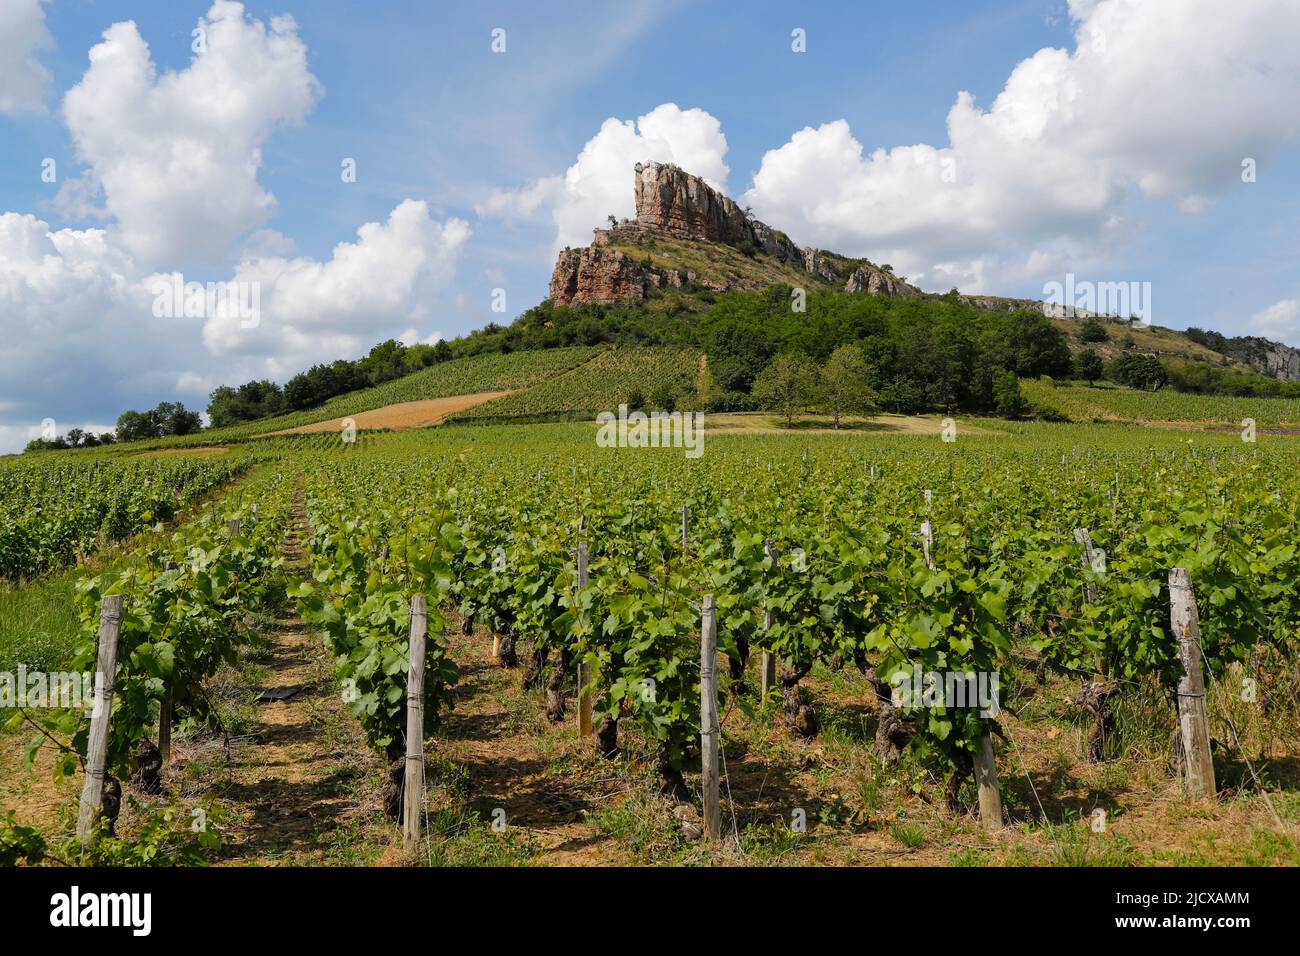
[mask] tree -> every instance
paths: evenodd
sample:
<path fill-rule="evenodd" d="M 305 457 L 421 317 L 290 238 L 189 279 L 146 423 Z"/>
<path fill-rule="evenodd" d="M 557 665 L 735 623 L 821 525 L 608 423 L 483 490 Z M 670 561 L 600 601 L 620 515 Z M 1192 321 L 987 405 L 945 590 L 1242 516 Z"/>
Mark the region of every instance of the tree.
<path fill-rule="evenodd" d="M 141 412 L 133 410 L 127 410 L 120 414 L 117 420 L 115 433 L 118 441 L 127 442 L 142 440 L 157 437 L 155 421 L 151 412 Z"/>
<path fill-rule="evenodd" d="M 786 352 L 779 355 L 756 378 L 753 388 L 753 397 L 768 408 L 778 411 L 786 417 L 786 428 L 792 427 L 794 415 L 801 413 L 816 400 L 819 371 L 817 366 L 806 354 Z"/>
<path fill-rule="evenodd" d="M 674 412 L 676 406 L 676 392 L 673 384 L 667 381 L 662 381 L 655 389 L 651 396 L 652 411 Z"/>
<path fill-rule="evenodd" d="M 1092 348 L 1088 348 L 1081 352 L 1075 360 L 1075 371 L 1078 376 L 1085 379 L 1090 386 L 1103 375 L 1103 360 L 1099 353 Z"/>
<path fill-rule="evenodd" d="M 996 411 L 1000 415 L 1010 418 L 1016 418 L 1023 414 L 1028 408 L 1028 404 L 1021 393 L 1018 378 L 1013 371 L 1003 369 L 995 373 L 993 379 L 993 393 Z"/>
<path fill-rule="evenodd" d="M 835 350 L 822 368 L 822 391 L 824 402 L 833 415 L 836 429 L 840 427 L 842 414 L 866 415 L 874 408 L 875 394 L 868 384 L 869 371 L 861 348 L 855 345 L 843 345 Z"/>
<path fill-rule="evenodd" d="M 1168 383 L 1169 378 L 1168 373 L 1158 358 L 1152 355 L 1124 354 L 1111 363 L 1108 371 L 1111 378 L 1120 383 L 1133 388 L 1156 391 Z"/>
<path fill-rule="evenodd" d="M 1102 324 L 1096 317 L 1090 317 L 1085 322 L 1079 336 L 1080 340 L 1085 343 L 1094 343 L 1108 341 L 1110 336 Z"/>

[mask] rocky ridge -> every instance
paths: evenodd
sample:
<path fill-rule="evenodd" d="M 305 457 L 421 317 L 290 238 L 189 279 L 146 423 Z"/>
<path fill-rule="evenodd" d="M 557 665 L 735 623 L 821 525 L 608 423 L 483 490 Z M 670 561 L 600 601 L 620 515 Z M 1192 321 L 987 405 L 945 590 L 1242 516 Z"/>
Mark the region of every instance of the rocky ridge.
<path fill-rule="evenodd" d="M 799 247 L 785 233 L 751 217 L 735 201 L 709 186 L 704 180 L 670 164 L 652 162 L 635 165 L 635 220 L 596 230 L 591 246 L 563 250 L 557 258 L 550 285 L 550 297 L 556 306 L 642 301 L 654 288 L 683 287 L 694 282 L 717 291 L 747 286 L 743 279 L 733 282 L 703 280 L 691 269 L 664 267 L 640 262 L 612 244 L 640 235 L 650 234 L 693 242 L 728 244 L 753 256 L 761 255 L 793 266 L 819 282 L 841 286 L 846 291 L 882 295 L 920 295 L 921 290 L 866 262 L 856 262 L 846 276 L 836 264 L 843 259 L 816 249 Z"/>

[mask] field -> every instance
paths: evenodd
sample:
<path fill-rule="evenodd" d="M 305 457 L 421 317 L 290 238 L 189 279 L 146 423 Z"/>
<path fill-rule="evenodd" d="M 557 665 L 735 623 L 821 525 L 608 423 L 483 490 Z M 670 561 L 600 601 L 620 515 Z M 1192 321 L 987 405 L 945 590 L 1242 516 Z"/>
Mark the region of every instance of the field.
<path fill-rule="evenodd" d="M 1029 401 L 1038 406 L 1055 410 L 1075 422 L 1121 422 L 1178 425 L 1218 425 L 1240 430 L 1244 418 L 1255 419 L 1257 428 L 1291 430 L 1300 428 L 1300 400 L 1273 398 L 1245 398 L 1181 393 L 1166 389 L 1153 393 L 1113 386 L 1058 385 L 1034 380 L 1022 381 L 1022 392 Z"/>
<path fill-rule="evenodd" d="M 142 444 L 142 448 L 171 448 L 247 441 L 261 436 L 294 430 L 302 426 L 346 417 L 400 403 L 526 388 L 577 367 L 598 355 L 601 350 L 594 347 L 574 347 L 510 354 L 488 354 L 449 361 L 374 387 L 342 395 L 316 408 L 207 431 L 200 434 L 166 438 Z"/>
<path fill-rule="evenodd" d="M 598 448 L 591 423 L 493 424 L 481 413 L 500 403 L 552 401 L 546 382 L 466 412 L 474 425 L 364 434 L 351 445 L 326 432 L 241 442 L 220 456 L 135 459 L 133 448 L 0 463 L 0 481 L 10 513 L 69 511 L 59 480 L 93 516 L 134 476 L 208 475 L 175 510 L 116 547 L 85 518 L 75 546 L 0 586 L 0 670 L 91 668 L 101 599 L 117 593 L 126 601 L 108 765 L 125 793 L 114 833 L 99 842 L 100 863 L 330 864 L 410 861 L 398 829 L 411 595 L 428 599 L 424 692 L 427 831 L 415 859 L 426 864 L 1293 865 L 1300 863 L 1300 668 L 1296 667 L 1300 557 L 1291 533 L 1300 514 L 1295 437 L 1102 425 L 961 422 L 954 443 L 910 420 L 834 431 L 815 419 L 789 433 L 750 415 L 710 433 L 704 457 L 689 460 L 680 448 Z M 88 720 L 80 710 L 11 709 L 0 750 L 0 860 L 51 860 L 67 853 Z M 1169 569 L 1186 568 L 1197 604 L 1215 785 L 1207 795 L 1185 794 L 1174 691 L 1184 667 L 1170 621 Z M 723 839 L 703 839 L 700 634 L 706 607 L 716 607 Z M 575 416 L 696 366 L 686 352 L 628 381 L 629 354 L 610 350 L 559 379 Z M 900 697 L 893 692 L 911 672 L 998 676 L 996 707 Z M 150 771 L 164 697 L 172 707 L 172 758 L 155 781 Z M 973 769 L 987 741 L 1002 810 L 991 820 Z M 593 704 L 593 733 L 578 733 L 582 691 Z M 525 403 L 492 414 L 524 417 L 544 406 Z M 185 826 L 198 810 L 213 827 L 198 833 Z M 764 694 L 764 652 L 775 663 Z"/>
<path fill-rule="evenodd" d="M 638 391 L 649 400 L 662 385 L 673 389 L 683 380 L 690 382 L 698 371 L 701 356 L 692 350 L 672 348 L 620 348 L 608 350 L 565 374 L 550 378 L 530 388 L 451 416 L 452 420 L 509 420 L 541 416 L 556 417 L 574 416 L 589 417 L 602 410 L 613 410 L 626 401 L 632 391 Z"/>

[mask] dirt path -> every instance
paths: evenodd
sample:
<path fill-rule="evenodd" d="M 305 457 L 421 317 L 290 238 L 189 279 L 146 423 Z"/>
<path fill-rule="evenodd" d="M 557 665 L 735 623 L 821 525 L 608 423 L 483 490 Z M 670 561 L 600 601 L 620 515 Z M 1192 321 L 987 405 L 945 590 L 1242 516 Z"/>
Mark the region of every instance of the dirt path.
<path fill-rule="evenodd" d="M 545 716 L 542 692 L 523 688 L 523 667 L 504 669 L 491 657 L 491 635 L 478 628 L 473 636 L 461 636 L 457 626 L 450 642 L 462 676 L 456 688 L 455 705 L 438 732 L 430 737 L 430 748 L 467 769 L 471 807 L 488 823 L 496 809 L 504 810 L 507 827 L 526 838 L 531 864 L 566 866 L 605 865 L 634 862 L 615 839 L 589 821 L 603 803 L 630 789 L 631 783 L 624 763 L 610 764 L 593 757 L 593 738 L 578 739 L 574 688 L 569 687 L 568 713 L 563 724 L 552 725 Z"/>
<path fill-rule="evenodd" d="M 259 865 L 320 865 L 340 861 L 330 855 L 340 851 L 336 837 L 353 817 L 378 810 L 366 806 L 357 782 L 365 773 L 366 753 L 359 744 L 359 728 L 333 692 L 327 666 L 308 629 L 290 605 L 279 616 L 271 636 L 273 643 L 264 680 L 253 692 L 289 693 L 286 700 L 259 700 L 251 738 L 238 748 L 223 780 L 213 788 L 222 802 L 232 808 L 235 818 L 226 833 L 225 862 Z M 294 522 L 282 547 L 289 578 L 306 573 L 301 537 L 306 523 L 301 498 L 295 504 Z"/>

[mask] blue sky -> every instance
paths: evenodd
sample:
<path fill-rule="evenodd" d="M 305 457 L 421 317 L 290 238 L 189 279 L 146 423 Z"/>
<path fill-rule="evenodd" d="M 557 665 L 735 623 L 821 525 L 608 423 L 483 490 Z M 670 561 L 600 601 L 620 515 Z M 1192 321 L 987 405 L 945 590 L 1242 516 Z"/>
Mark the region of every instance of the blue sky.
<path fill-rule="evenodd" d="M 507 321 L 544 297 L 556 247 L 603 222 L 607 195 L 631 206 L 631 156 L 697 162 L 704 174 L 798 241 L 892 262 L 925 286 L 1037 297 L 1067 271 L 1092 280 L 1152 282 L 1155 323 L 1274 335 L 1300 345 L 1300 273 L 1294 251 L 1300 202 L 1295 95 L 1300 89 L 1295 3 L 1245 0 L 1230 23 L 1206 0 L 917 0 L 900 3 L 651 3 L 451 4 L 274 0 L 235 5 L 181 0 L 8 0 L 19 7 L 0 19 L 0 180 L 0 319 L 10 346 L 0 350 L 0 451 L 13 450 L 48 416 L 65 426 L 111 424 L 120 409 L 174 397 L 201 408 L 212 385 L 266 375 L 282 380 L 310 362 L 359 352 L 388 335 L 453 337 L 492 320 Z M 249 334 L 217 321 L 161 320 L 139 306 L 148 275 L 176 271 L 201 282 L 253 276 L 263 282 L 263 325 Z M 209 72 L 169 89 L 167 73 L 196 70 L 191 31 L 209 20 L 227 25 Z M 112 25 L 130 21 L 135 34 L 117 33 L 92 78 L 87 57 Z M 655 135 L 635 126 L 597 136 L 608 119 L 631 123 L 651 114 Z M 1238 167 L 1246 156 L 1258 161 L 1258 181 L 1243 184 Z M 932 172 L 952 161 L 957 182 L 937 188 Z M 207 166 L 187 180 L 187 157 L 211 153 Z M 507 314 L 490 312 L 493 288 L 507 290 Z M 152 62 L 157 75 L 131 87 L 133 68 Z M 41 161 L 57 160 L 58 182 L 42 182 Z M 356 159 L 357 182 L 341 181 L 340 162 Z M 793 29 L 806 30 L 806 53 L 791 50 Z M 495 28 L 505 29 L 505 53 L 491 50 Z"/>

